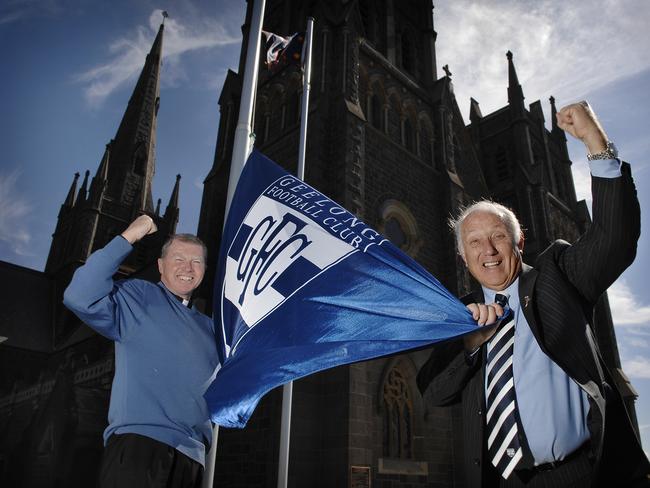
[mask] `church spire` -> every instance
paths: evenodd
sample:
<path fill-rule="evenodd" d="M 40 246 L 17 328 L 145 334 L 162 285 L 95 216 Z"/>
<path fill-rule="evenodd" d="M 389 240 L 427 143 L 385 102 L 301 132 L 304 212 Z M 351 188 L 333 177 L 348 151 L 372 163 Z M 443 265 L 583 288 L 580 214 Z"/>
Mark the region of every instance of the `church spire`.
<path fill-rule="evenodd" d="M 71 207 L 75 204 L 76 188 L 77 182 L 80 175 L 77 171 L 74 175 L 73 181 L 70 188 L 66 198 L 64 202 L 63 207 Z"/>
<path fill-rule="evenodd" d="M 179 192 L 181 175 L 177 173 L 175 184 L 168 204 L 164 215 L 163 219 L 168 222 L 170 229 L 174 229 L 178 221 L 179 215 L 179 210 L 178 206 L 179 198 Z"/>
<path fill-rule="evenodd" d="M 168 219 L 173 212 L 178 214 L 179 193 L 181 174 L 176 174 L 176 180 L 169 202 L 165 211 L 164 219 Z"/>
<path fill-rule="evenodd" d="M 477 102 L 472 96 L 470 99 L 470 120 L 472 123 L 479 120 L 483 117 L 482 114 L 479 104 L 478 100 Z"/>
<path fill-rule="evenodd" d="M 551 119 L 552 129 L 551 133 L 557 136 L 564 138 L 566 140 L 565 134 L 563 130 L 561 130 L 557 124 L 557 111 L 555 101 L 555 99 L 552 95 L 549 100 L 551 107 Z"/>
<path fill-rule="evenodd" d="M 164 28 L 164 24 L 161 24 L 130 99 L 114 139 L 111 144 L 111 163 L 107 173 L 107 196 L 131 208 L 131 213 L 135 215 L 141 211 L 153 212 L 152 204 L 151 185 L 155 169 L 155 147 L 157 116 L 159 101 L 159 82 Z"/>
<path fill-rule="evenodd" d="M 75 207 L 79 207 L 86 202 L 87 195 L 88 181 L 90 170 L 86 170 L 83 182 L 81 187 L 79 190 L 75 203 Z"/>
<path fill-rule="evenodd" d="M 522 108 L 523 110 L 524 104 L 523 105 L 524 98 L 523 91 L 518 79 L 513 60 L 513 53 L 509 50 L 506 54 L 508 61 L 508 103 L 516 108 Z"/>
<path fill-rule="evenodd" d="M 92 207 L 99 208 L 100 202 L 105 190 L 108 176 L 108 170 L 110 158 L 110 151 L 111 143 L 106 145 L 105 151 L 100 164 L 95 175 L 92 180 L 88 197 Z"/>

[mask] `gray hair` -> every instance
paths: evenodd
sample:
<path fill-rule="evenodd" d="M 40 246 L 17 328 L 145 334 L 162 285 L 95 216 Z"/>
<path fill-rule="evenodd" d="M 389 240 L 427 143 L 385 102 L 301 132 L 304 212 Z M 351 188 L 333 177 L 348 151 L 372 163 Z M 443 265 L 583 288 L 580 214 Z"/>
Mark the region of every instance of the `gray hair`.
<path fill-rule="evenodd" d="M 455 235 L 457 248 L 460 255 L 464 257 L 464 249 L 461 234 L 461 227 L 466 218 L 473 213 L 478 212 L 490 213 L 497 216 L 503 223 L 506 227 L 511 237 L 514 249 L 516 248 L 523 234 L 520 223 L 512 210 L 498 203 L 488 200 L 482 200 L 464 208 L 458 216 L 459 217 L 449 219 L 449 225 Z"/>
<path fill-rule="evenodd" d="M 169 248 L 173 242 L 177 240 L 181 242 L 189 243 L 194 244 L 201 246 L 203 252 L 204 260 L 208 261 L 207 260 L 207 248 L 203 241 L 199 238 L 192 234 L 188 234 L 183 233 L 179 234 L 174 234 L 168 237 L 162 247 L 161 252 L 161 258 L 165 257 L 167 253 Z"/>

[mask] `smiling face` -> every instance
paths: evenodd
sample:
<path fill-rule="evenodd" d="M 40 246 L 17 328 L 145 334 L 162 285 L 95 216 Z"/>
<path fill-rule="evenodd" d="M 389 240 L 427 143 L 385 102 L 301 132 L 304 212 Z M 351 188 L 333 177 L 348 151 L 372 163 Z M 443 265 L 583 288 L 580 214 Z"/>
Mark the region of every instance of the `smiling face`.
<path fill-rule="evenodd" d="M 519 236 L 517 246 L 513 244 L 513 239 L 507 227 L 498 216 L 491 212 L 475 211 L 466 217 L 461 226 L 461 238 L 463 245 L 463 252 L 462 256 L 472 276 L 484 286 L 493 290 L 499 291 L 508 287 L 517 277 L 521 269 L 521 250 L 523 250 L 523 236 Z"/>
<path fill-rule="evenodd" d="M 189 299 L 192 293 L 200 284 L 204 276 L 205 270 L 205 259 L 202 246 L 198 244 L 175 239 L 169 246 L 166 251 L 165 255 L 158 259 L 158 266 L 161 276 L 161 280 L 168 290 L 177 295 L 185 299 Z"/>

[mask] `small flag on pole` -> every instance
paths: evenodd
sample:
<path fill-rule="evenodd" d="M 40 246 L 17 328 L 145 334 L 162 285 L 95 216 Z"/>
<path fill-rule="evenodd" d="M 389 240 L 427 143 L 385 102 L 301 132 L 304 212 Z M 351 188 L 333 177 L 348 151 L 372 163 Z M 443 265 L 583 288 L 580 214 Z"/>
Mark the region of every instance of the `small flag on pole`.
<path fill-rule="evenodd" d="M 240 177 L 224 230 L 214 293 L 214 320 L 218 338 L 221 368 L 205 395 L 214 423 L 229 427 L 244 427 L 262 396 L 274 387 L 325 369 L 422 347 L 475 330 L 476 325 L 467 309 L 430 274 L 381 235 L 321 193 L 288 173 L 257 151 L 253 151 Z"/>
<path fill-rule="evenodd" d="M 266 39 L 266 64 L 268 69 L 273 72 L 277 72 L 283 67 L 290 64 L 300 66 L 304 58 L 304 48 L 305 32 L 299 32 L 287 37 L 283 37 L 266 31 L 262 31 Z"/>

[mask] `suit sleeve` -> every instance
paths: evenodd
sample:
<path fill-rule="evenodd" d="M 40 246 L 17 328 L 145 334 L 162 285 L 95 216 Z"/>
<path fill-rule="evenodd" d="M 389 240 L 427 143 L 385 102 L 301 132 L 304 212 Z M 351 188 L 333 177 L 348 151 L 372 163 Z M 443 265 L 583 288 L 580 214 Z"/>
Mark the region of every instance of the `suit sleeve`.
<path fill-rule="evenodd" d="M 420 392 L 424 395 L 425 391 L 429 388 L 429 397 L 432 403 L 437 406 L 443 406 L 455 403 L 460 400 L 460 396 L 468 381 L 480 367 L 481 350 L 469 359 L 465 354 L 462 341 L 453 341 L 435 345 L 430 357 L 418 373 L 416 380 Z"/>
<path fill-rule="evenodd" d="M 592 177 L 592 195 L 593 199 L 592 214 L 593 220 L 588 230 L 571 246 L 566 246 L 559 256 L 558 262 L 565 275 L 580 293 L 591 303 L 595 303 L 602 294 L 634 260 L 640 233 L 640 209 L 635 186 L 631 175 L 629 163 L 621 163 L 621 176 L 617 178 Z"/>
<path fill-rule="evenodd" d="M 93 253 L 88 259 L 85 264 L 77 269 L 69 285 L 64 293 L 63 303 L 85 323 L 102 335 L 115 341 L 120 341 L 123 334 L 118 307 L 118 301 L 119 286 L 113 281 L 112 277 L 118 270 L 120 264 L 132 250 L 132 246 L 122 236 L 116 236 L 106 247 Z"/>

